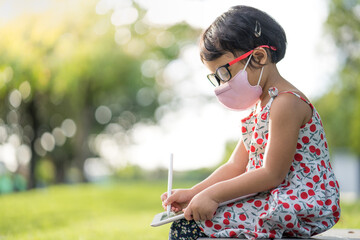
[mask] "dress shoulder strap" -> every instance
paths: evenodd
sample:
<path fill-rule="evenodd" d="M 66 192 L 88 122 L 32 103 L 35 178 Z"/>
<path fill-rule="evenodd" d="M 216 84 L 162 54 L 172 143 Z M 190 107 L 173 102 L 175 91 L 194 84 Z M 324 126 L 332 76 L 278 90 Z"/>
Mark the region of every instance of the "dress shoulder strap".
<path fill-rule="evenodd" d="M 299 95 L 299 94 L 292 91 L 285 91 L 278 93 L 281 94 L 288 93 L 292 94 L 300 99 L 306 103 L 313 109 L 314 109 L 313 105 L 306 99 Z"/>
<path fill-rule="evenodd" d="M 270 87 L 268 91 L 269 95 L 271 98 L 268 104 L 269 104 L 269 109 L 267 110 L 270 110 L 270 108 L 274 99 L 280 94 L 288 93 L 292 94 L 300 99 L 306 103 L 310 106 L 313 111 L 314 109 L 314 108 L 312 104 L 307 100 L 301 96 L 299 94 L 292 91 L 285 91 L 279 92 L 277 88 L 275 87 Z"/>

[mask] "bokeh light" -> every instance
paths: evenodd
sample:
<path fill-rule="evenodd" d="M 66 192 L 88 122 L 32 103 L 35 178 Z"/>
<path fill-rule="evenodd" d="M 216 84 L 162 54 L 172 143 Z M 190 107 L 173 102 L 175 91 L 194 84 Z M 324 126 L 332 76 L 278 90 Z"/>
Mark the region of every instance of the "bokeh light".
<path fill-rule="evenodd" d="M 101 124 L 105 124 L 109 123 L 112 117 L 112 113 L 109 107 L 105 106 L 100 106 L 96 109 L 95 113 L 95 117 L 96 121 L 100 123 Z"/>
<path fill-rule="evenodd" d="M 55 147 L 55 140 L 54 136 L 50 133 L 49 132 L 45 132 L 41 137 L 40 144 L 41 142 L 41 147 L 45 150 L 49 152 L 53 151 Z"/>
<path fill-rule="evenodd" d="M 116 26 L 125 25 L 129 25 L 133 23 L 137 20 L 138 16 L 138 12 L 136 8 L 130 6 L 128 7 L 116 8 L 114 12 L 111 17 L 111 23 Z"/>
<path fill-rule="evenodd" d="M 131 33 L 129 29 L 124 27 L 122 27 L 117 29 L 115 35 L 115 39 L 116 43 L 120 45 L 124 45 L 128 43 L 131 39 Z"/>
<path fill-rule="evenodd" d="M 31 86 L 29 82 L 28 81 L 24 81 L 19 87 L 19 90 L 21 94 L 23 100 L 25 100 L 30 96 L 31 92 Z"/>
<path fill-rule="evenodd" d="M 14 108 L 18 108 L 20 106 L 22 98 L 22 94 L 18 90 L 14 90 L 10 93 L 9 97 L 9 101 L 10 105 Z"/>
<path fill-rule="evenodd" d="M 74 136 L 76 132 L 77 129 L 76 124 L 72 119 L 66 119 L 62 122 L 61 127 L 62 131 L 63 131 L 65 136 L 70 138 Z"/>
<path fill-rule="evenodd" d="M 53 129 L 52 134 L 54 138 L 55 142 L 56 145 L 59 146 L 63 146 L 66 141 L 66 137 L 64 132 L 61 128 L 57 127 Z"/>

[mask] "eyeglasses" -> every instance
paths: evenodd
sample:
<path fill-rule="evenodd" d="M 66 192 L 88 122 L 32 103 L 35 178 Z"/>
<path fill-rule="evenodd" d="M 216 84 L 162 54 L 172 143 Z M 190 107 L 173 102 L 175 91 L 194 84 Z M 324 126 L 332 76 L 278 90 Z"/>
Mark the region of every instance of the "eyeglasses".
<path fill-rule="evenodd" d="M 252 54 L 254 50 L 251 50 L 242 55 L 237 58 L 226 64 L 217 68 L 215 72 L 216 73 L 208 74 L 207 76 L 208 80 L 216 87 L 220 85 L 221 81 L 224 82 L 225 82 L 229 81 L 232 77 L 231 73 L 228 67 L 246 58 Z M 263 47 L 265 48 L 269 48 L 272 50 L 276 50 L 276 48 L 272 46 L 264 45 L 262 45 L 258 47 L 255 49 Z"/>

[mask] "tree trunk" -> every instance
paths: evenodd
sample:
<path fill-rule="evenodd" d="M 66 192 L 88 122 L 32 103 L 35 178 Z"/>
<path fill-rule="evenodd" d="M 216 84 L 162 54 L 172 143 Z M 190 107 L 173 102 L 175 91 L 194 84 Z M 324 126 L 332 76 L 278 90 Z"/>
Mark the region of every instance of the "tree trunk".
<path fill-rule="evenodd" d="M 85 160 L 91 156 L 90 150 L 88 145 L 88 141 L 90 134 L 90 130 L 94 118 L 93 111 L 90 87 L 89 84 L 85 87 L 84 97 L 83 108 L 78 117 L 77 133 L 75 139 L 75 147 L 74 151 L 75 155 L 74 163 L 76 168 L 81 172 L 82 181 L 86 182 L 87 180 L 84 173 L 84 166 Z"/>
<path fill-rule="evenodd" d="M 31 115 L 31 123 L 34 134 L 33 138 L 31 140 L 31 146 L 32 156 L 30 162 L 29 182 L 28 186 L 31 190 L 31 188 L 35 188 L 37 183 L 36 181 L 35 170 L 39 157 L 36 152 L 35 149 L 35 142 L 38 137 L 38 132 L 40 123 L 37 114 L 36 105 L 35 100 L 36 102 L 36 97 L 34 96 L 29 103 L 27 108 L 26 109 L 27 112 L 30 117 Z"/>

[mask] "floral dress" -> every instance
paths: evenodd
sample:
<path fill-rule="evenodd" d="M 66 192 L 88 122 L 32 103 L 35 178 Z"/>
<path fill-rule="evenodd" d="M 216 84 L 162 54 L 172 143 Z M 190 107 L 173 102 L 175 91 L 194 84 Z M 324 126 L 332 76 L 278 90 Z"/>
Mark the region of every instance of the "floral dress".
<path fill-rule="evenodd" d="M 320 117 L 313 105 L 294 92 L 283 92 L 279 94 L 287 93 L 293 94 L 309 104 L 313 111 L 313 116 L 306 124 L 301 127 L 298 138 L 296 152 L 293 157 L 293 161 L 287 176 L 279 186 L 273 189 L 222 207 L 218 208 L 212 220 L 197 222 L 201 230 L 207 235 L 214 238 L 227 237 L 236 237 L 252 239 L 259 238 L 303 237 L 309 237 L 325 231 L 330 228 L 338 221 L 340 216 L 339 195 L 339 187 L 329 160 L 329 153 L 324 131 Z M 258 114 L 252 113 L 242 120 L 242 132 L 244 144 L 249 154 L 249 160 L 246 171 L 251 171 L 262 166 L 268 138 L 270 108 L 274 98 L 278 96 L 277 88 L 272 88 L 268 91 L 272 99 L 261 110 Z"/>

